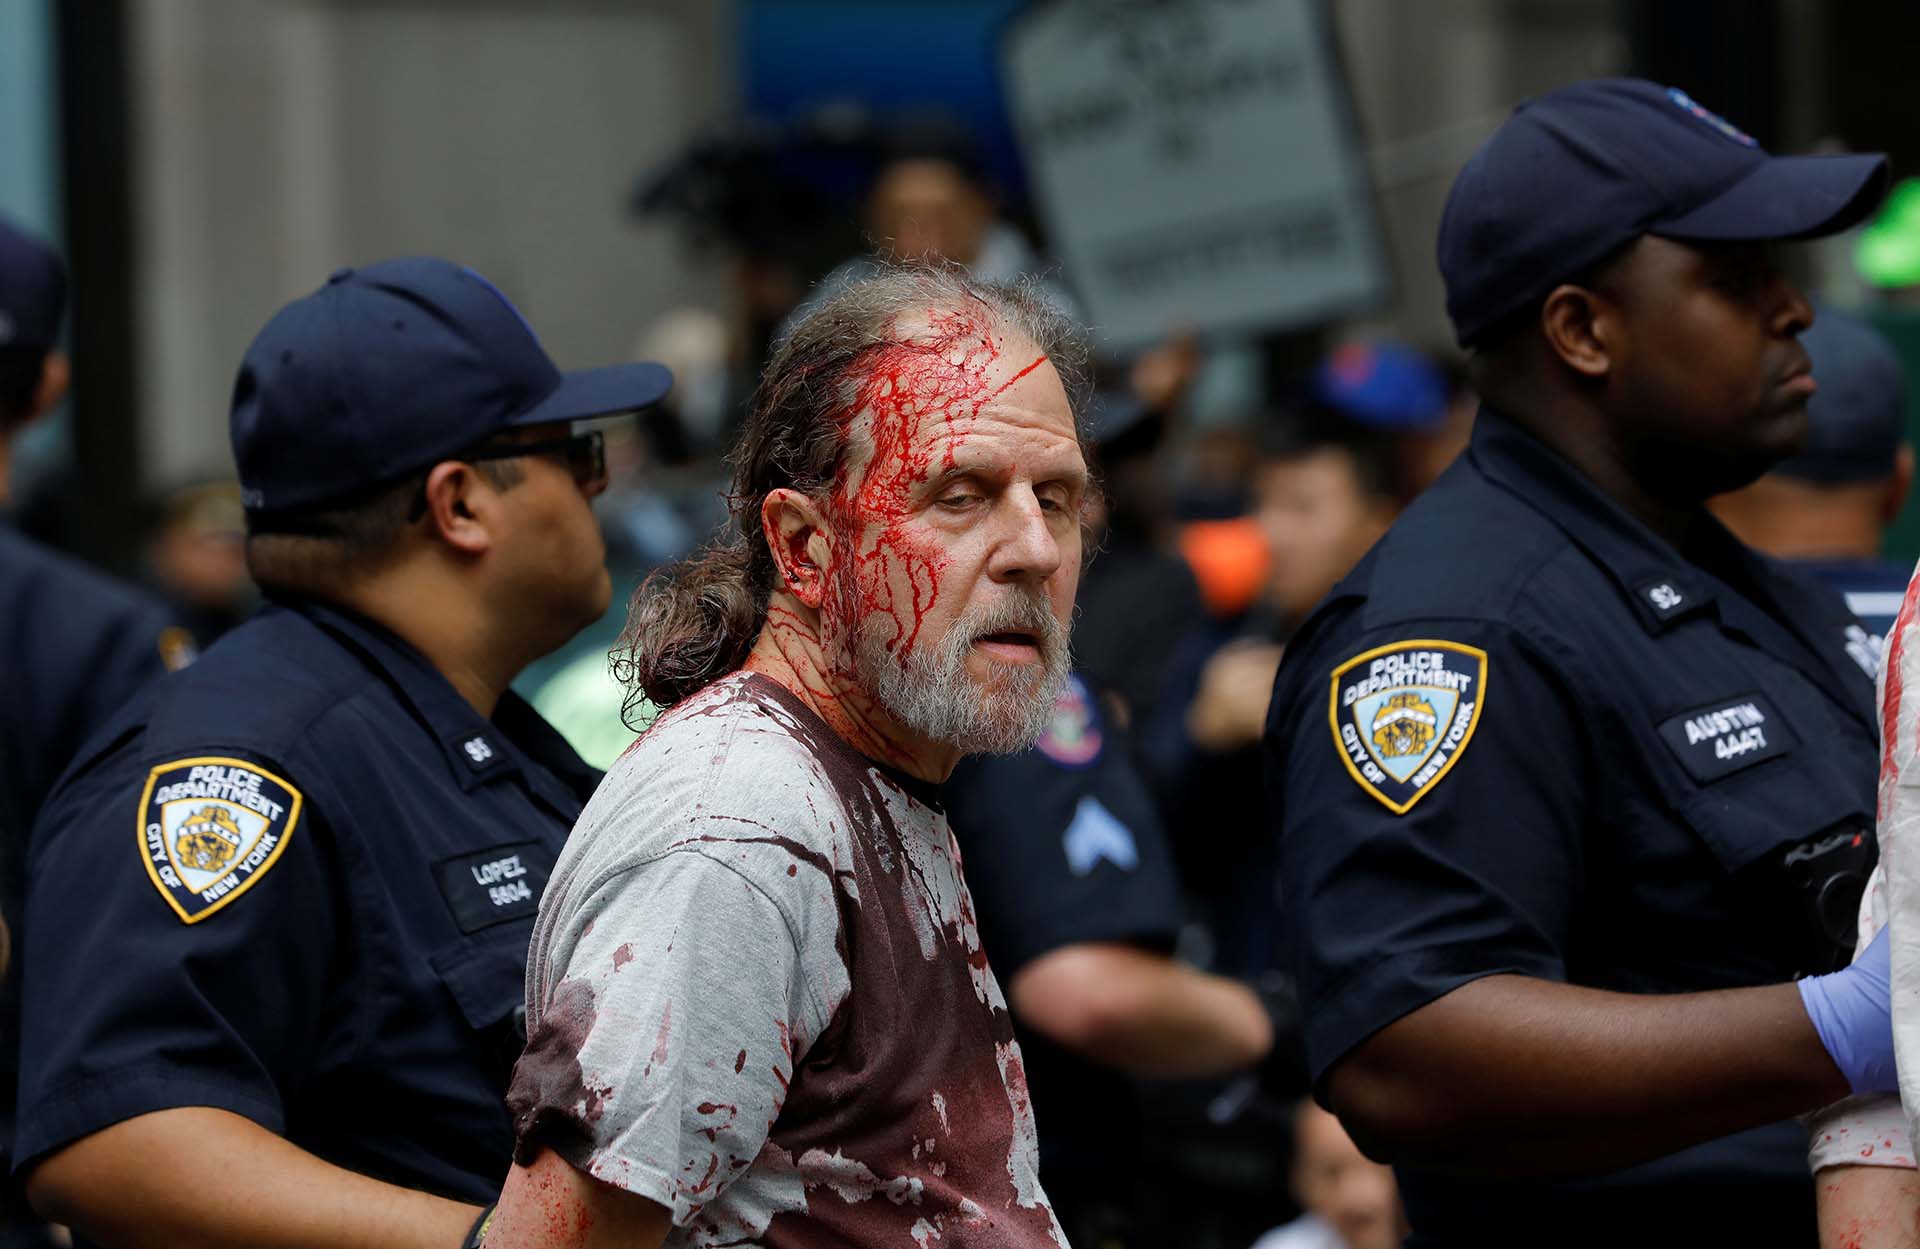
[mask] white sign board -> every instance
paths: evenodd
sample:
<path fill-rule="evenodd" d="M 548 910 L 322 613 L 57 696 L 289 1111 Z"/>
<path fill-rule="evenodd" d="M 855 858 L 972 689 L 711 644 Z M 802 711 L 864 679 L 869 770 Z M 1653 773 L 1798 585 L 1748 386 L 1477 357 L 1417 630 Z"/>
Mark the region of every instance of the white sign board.
<path fill-rule="evenodd" d="M 1368 305 L 1385 295 L 1388 281 L 1357 137 L 1320 0 L 1055 0 L 1021 17 L 1009 31 L 1003 56 L 1008 103 L 1051 243 L 1103 344 L 1120 350 L 1152 343 L 1176 327 L 1208 332 L 1261 332 L 1308 326 Z"/>

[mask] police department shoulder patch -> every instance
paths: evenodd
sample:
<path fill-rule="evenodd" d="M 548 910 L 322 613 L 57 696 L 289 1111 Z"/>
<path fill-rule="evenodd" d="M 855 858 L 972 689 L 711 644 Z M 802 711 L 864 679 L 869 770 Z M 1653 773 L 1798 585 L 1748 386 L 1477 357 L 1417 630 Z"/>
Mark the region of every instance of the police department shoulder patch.
<path fill-rule="evenodd" d="M 1099 714 L 1093 696 L 1078 674 L 1070 674 L 1056 698 L 1052 714 L 1036 745 L 1042 754 L 1064 767 L 1075 769 L 1087 767 L 1099 759 L 1103 743 Z"/>
<path fill-rule="evenodd" d="M 146 871 L 163 898 L 184 923 L 195 924 L 240 897 L 274 865 L 296 827 L 303 801 L 300 792 L 285 780 L 249 761 L 224 757 L 194 757 L 152 767 L 139 803 L 139 843 Z"/>
<path fill-rule="evenodd" d="M 1349 773 L 1368 792 L 1396 814 L 1404 814 L 1447 773 L 1468 745 L 1483 708 L 1488 659 L 1485 650 L 1442 640 L 1408 640 L 1369 650 L 1336 667 L 1331 679 L 1330 720 L 1335 744 Z"/>

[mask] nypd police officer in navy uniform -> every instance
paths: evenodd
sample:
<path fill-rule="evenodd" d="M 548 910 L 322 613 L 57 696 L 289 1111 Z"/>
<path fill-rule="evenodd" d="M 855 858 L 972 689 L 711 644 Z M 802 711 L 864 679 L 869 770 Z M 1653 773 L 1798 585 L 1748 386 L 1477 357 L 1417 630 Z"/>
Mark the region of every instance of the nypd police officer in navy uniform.
<path fill-rule="evenodd" d="M 400 259 L 342 272 L 274 316 L 248 349 L 234 392 L 230 433 L 249 512 L 249 563 L 272 605 L 108 723 L 50 799 L 34 832 L 17 1161 L 36 1207 L 101 1245 L 460 1246 L 510 1166 L 511 1131 L 501 1098 L 517 1052 L 526 944 L 545 876 L 598 776 L 507 686 L 522 667 L 600 616 L 611 593 L 589 500 L 605 483 L 599 434 L 573 433 L 570 422 L 649 406 L 670 386 L 665 369 L 644 363 L 562 375 L 516 310 L 482 276 L 439 259 Z"/>
<path fill-rule="evenodd" d="M 1194 1239 L 1210 1220 L 1169 1199 L 1164 1143 L 1153 1141 L 1132 1077 L 1203 1078 L 1245 1071 L 1280 1045 L 1297 1064 L 1292 1014 L 1276 1014 L 1247 986 L 1172 958 L 1186 912 L 1170 844 L 1126 734 L 1076 673 L 1057 698 L 1048 726 L 1032 749 L 1017 754 L 969 757 L 959 764 L 941 791 L 962 855 L 986 954 L 1009 999 L 1039 1123 L 1041 1180 L 1071 1244 L 1158 1245 Z M 1182 1179 L 1179 1191 L 1191 1199 L 1194 1185 Z M 1271 1222 L 1271 1193 L 1262 1214 Z"/>
<path fill-rule="evenodd" d="M 0 519 L 0 718 L 0 852 L 13 864 L 40 803 L 75 750 L 118 704 L 148 682 L 192 659 L 191 639 L 170 631 L 163 605 L 25 537 Z M 58 346 L 66 293 L 65 265 L 49 246 L 0 218 L 0 509 L 10 501 L 10 449 L 20 432 L 59 405 L 68 387 L 70 365 Z"/>
<path fill-rule="evenodd" d="M 1804 432 L 1808 357 L 1796 340 L 1813 311 L 1775 266 L 1774 241 L 1830 233 L 1862 219 L 1883 194 L 1885 162 L 1876 156 L 1775 157 L 1682 92 L 1635 79 L 1572 85 L 1521 105 L 1454 182 L 1438 237 L 1450 313 L 1484 399 L 1468 453 L 1403 516 L 1290 643 L 1268 712 L 1267 777 L 1282 860 L 1284 925 L 1299 979 L 1314 1087 L 1366 1151 L 1396 1164 L 1414 1245 L 1815 1244 L 1805 1133 L 1789 1116 L 1891 1081 L 1884 942 L 1846 968 L 1860 888 L 1872 862 L 1877 758 L 1873 682 L 1846 647 L 1852 618 L 1837 597 L 1737 544 L 1700 506 L 1792 453 Z"/>
<path fill-rule="evenodd" d="M 25 851 L 34 817 L 60 774 L 88 737 L 125 701 L 167 671 L 192 661 L 192 637 L 172 626 L 161 603 L 21 534 L 0 516 L 0 920 L 16 954 L 23 906 Z M 56 408 L 68 388 L 71 366 L 58 345 L 67 287 L 65 267 L 56 251 L 40 240 L 0 218 L 0 510 L 10 502 L 10 451 L 24 429 Z M 19 1028 L 19 970 L 0 941 L 0 1160 L 10 1152 Z M 0 1246 L 49 1245 L 47 1230 L 27 1218 L 24 1206 L 9 1184 L 0 1203 Z"/>

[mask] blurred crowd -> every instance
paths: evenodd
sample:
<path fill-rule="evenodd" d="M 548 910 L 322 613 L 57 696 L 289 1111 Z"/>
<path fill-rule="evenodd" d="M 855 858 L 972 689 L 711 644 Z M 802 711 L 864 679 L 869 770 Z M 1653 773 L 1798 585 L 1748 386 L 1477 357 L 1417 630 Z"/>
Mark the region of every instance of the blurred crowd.
<path fill-rule="evenodd" d="M 1152 349 L 1098 359 L 1085 413 L 1101 488 L 1073 639 L 1074 665 L 1095 705 L 1062 704 L 1053 737 L 1083 741 L 1094 723 L 1141 801 L 1119 844 L 1090 842 L 1088 870 L 1160 874 L 1178 923 L 1125 938 L 1156 954 L 1247 987 L 1268 1017 L 1267 1039 L 1202 1073 L 1118 1057 L 1010 997 L 1031 1059 L 1045 1179 L 1075 1244 L 1380 1248 L 1401 1235 L 1391 1171 L 1367 1161 L 1308 1093 L 1286 974 L 1278 958 L 1277 855 L 1262 818 L 1260 746 L 1274 674 L 1293 630 L 1467 443 L 1477 401 L 1452 350 L 1327 327 L 1274 342 L 1201 342 L 1173 324 Z M 784 126 L 736 124 L 705 135 L 636 184 L 630 210 L 683 227 L 688 244 L 724 259 L 726 306 L 676 309 L 639 332 L 634 355 L 671 366 L 677 387 L 661 407 L 604 423 L 608 487 L 595 501 L 616 591 L 605 619 L 523 674 L 518 688 L 591 764 L 606 768 L 647 721 L 647 707 L 628 707 L 608 664 L 630 593 L 652 570 L 701 548 L 725 517 L 726 449 L 763 363 L 794 313 L 885 259 L 947 258 L 984 280 L 1035 282 L 1068 311 L 1074 294 L 1026 216 L 1000 193 L 965 128 L 934 115 L 889 121 L 826 112 Z M 1858 419 L 1721 509 L 1723 520 L 1758 546 L 1826 569 L 1851 593 L 1864 620 L 1905 584 L 1901 569 L 1862 589 L 1911 476 L 1898 362 L 1863 329 L 1832 358 L 1862 361 Z M 259 603 L 246 572 L 242 499 L 233 480 L 187 482 L 152 500 L 140 579 L 166 609 L 182 659 L 211 647 Z M 1900 232 L 1901 214 L 1920 219 L 1911 194 L 1896 198 L 1862 248 L 1862 270 L 1893 298 L 1920 285 L 1920 226 Z M 1044 925 L 1040 914 L 994 914 L 981 902 L 990 959 L 1004 982 L 1047 951 L 1019 935 Z M 970 878 L 994 872 L 995 838 L 965 828 L 968 801 L 954 802 Z M 58 540 L 31 490 L 11 500 L 21 530 Z M 955 787 L 1010 784 L 1002 775 L 962 770 Z M 1122 1186 L 1109 1181 L 1122 1164 L 1153 1182 Z"/>

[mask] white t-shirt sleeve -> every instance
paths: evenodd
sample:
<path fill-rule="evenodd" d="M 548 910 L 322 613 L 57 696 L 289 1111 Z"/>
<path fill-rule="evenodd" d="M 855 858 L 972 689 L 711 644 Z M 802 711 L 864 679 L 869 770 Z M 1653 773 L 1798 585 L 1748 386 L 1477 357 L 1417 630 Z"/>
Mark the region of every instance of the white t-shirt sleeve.
<path fill-rule="evenodd" d="M 598 886 L 557 926 L 546 1007 L 573 1015 L 583 1102 L 572 1121 L 591 1145 L 568 1160 L 597 1179 L 667 1206 L 677 1227 L 686 1225 L 758 1156 L 782 1104 L 795 1062 L 825 1027 L 831 1012 L 822 996 L 821 960 L 838 961 L 832 921 L 799 923 L 746 870 L 705 849 L 687 848 L 629 867 Z M 530 1049 L 538 1039 L 544 1018 L 530 1023 Z"/>

